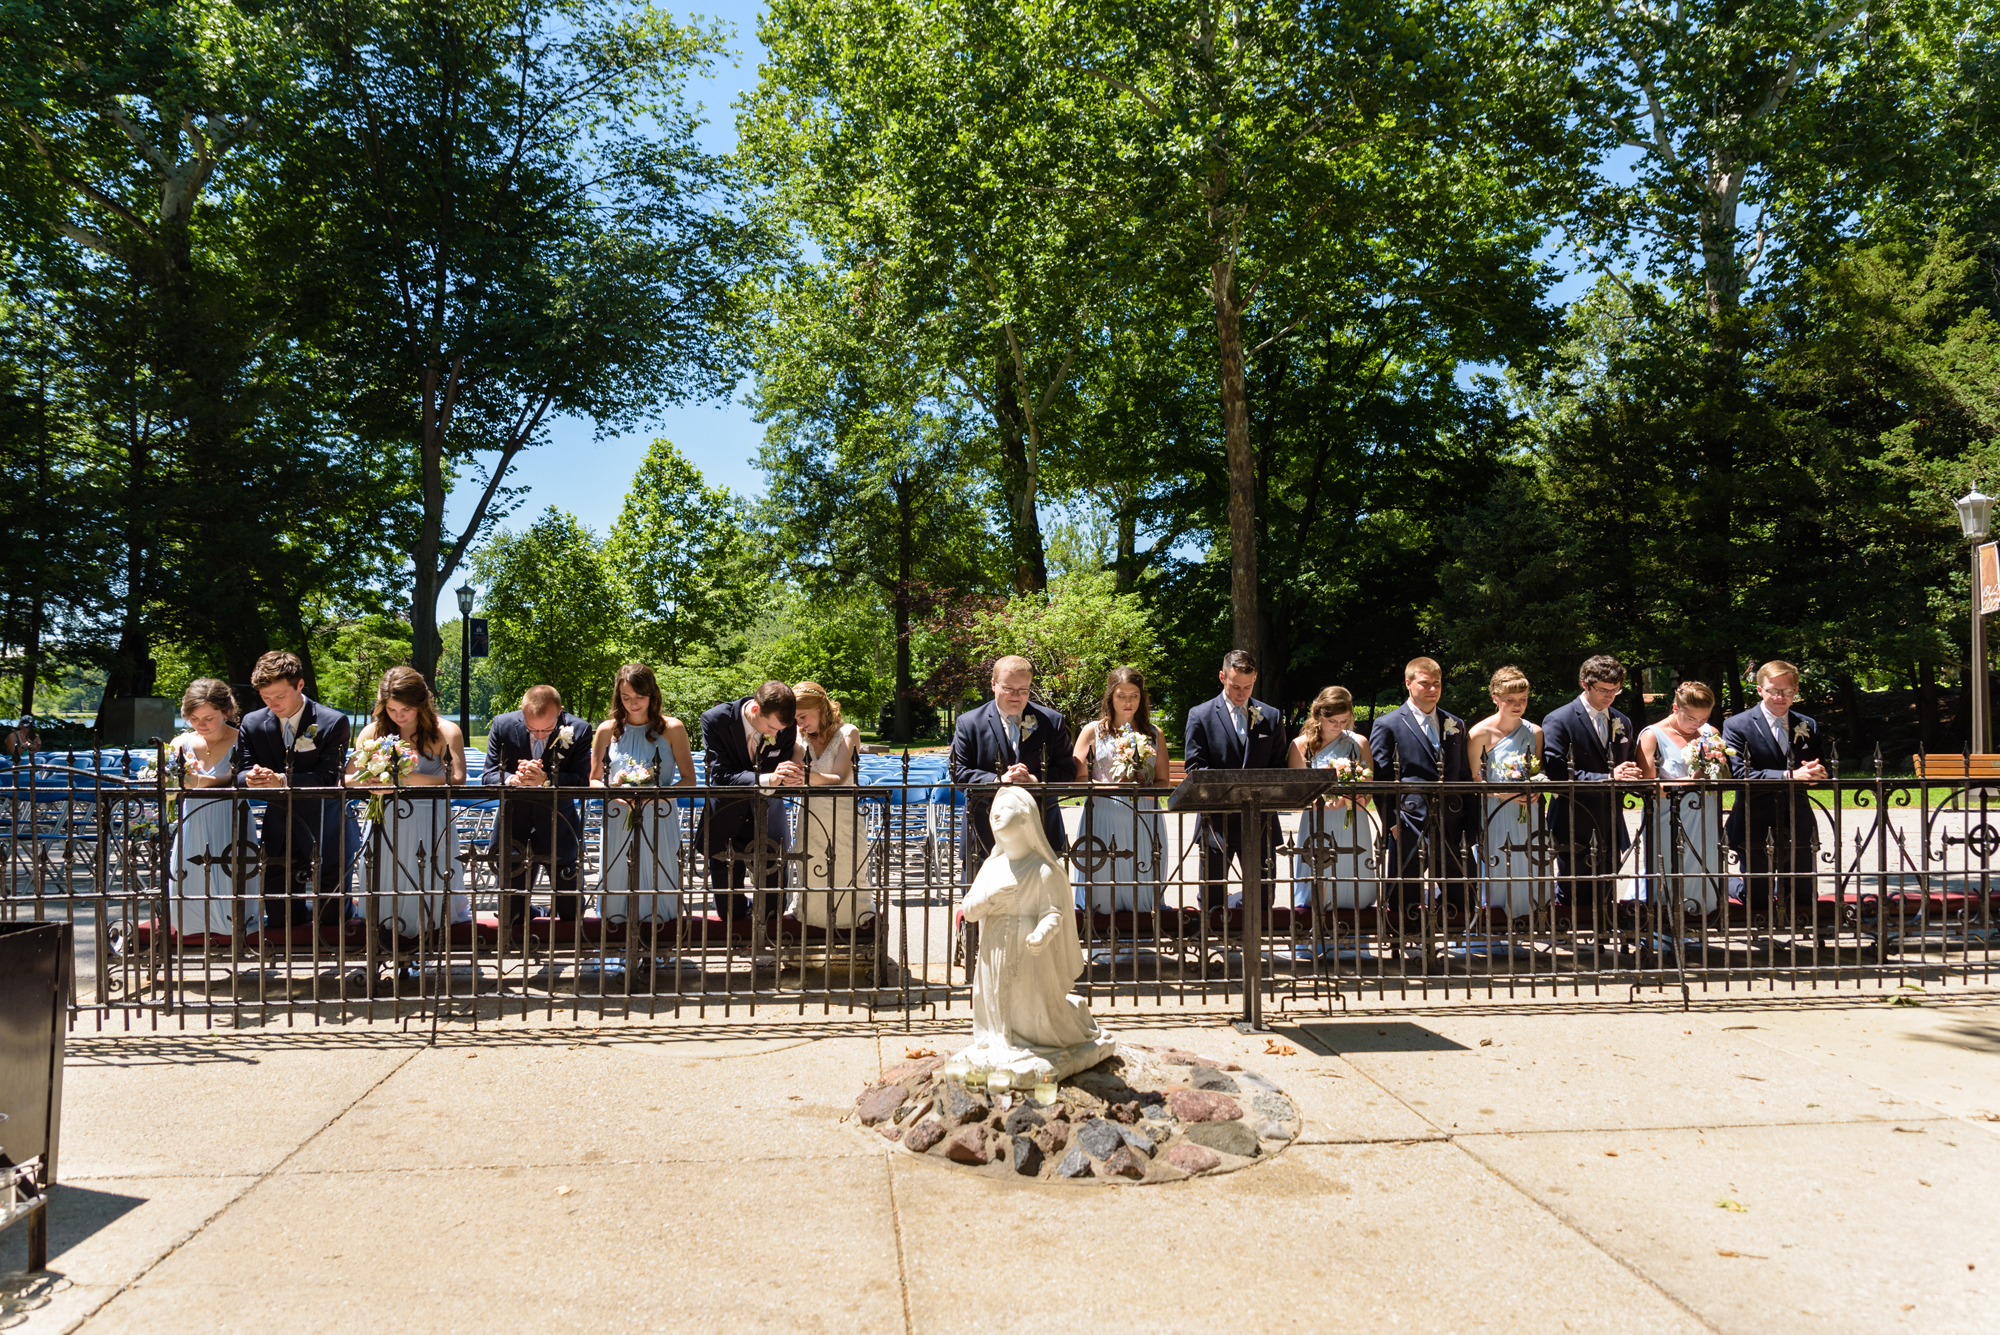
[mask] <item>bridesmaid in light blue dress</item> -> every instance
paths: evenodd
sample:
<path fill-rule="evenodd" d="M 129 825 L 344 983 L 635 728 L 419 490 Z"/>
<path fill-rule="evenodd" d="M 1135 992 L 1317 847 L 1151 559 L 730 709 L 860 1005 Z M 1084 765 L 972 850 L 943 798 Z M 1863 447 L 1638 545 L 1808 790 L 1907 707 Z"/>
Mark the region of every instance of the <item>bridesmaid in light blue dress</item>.
<path fill-rule="evenodd" d="M 653 924 L 657 927 L 672 921 L 679 913 L 681 834 L 678 800 L 651 796 L 645 801 L 611 799 L 605 802 L 603 849 L 598 886 L 599 912 L 606 925 Z M 692 787 L 697 779 L 685 726 L 679 719 L 664 716 L 662 695 L 654 671 L 643 663 L 627 663 L 620 668 L 614 683 L 616 714 L 595 729 L 590 784 L 614 793 L 631 789 L 616 782 L 621 770 L 634 765 L 652 773 L 639 789 Z"/>
<path fill-rule="evenodd" d="M 1518 784 L 1507 795 L 1486 798 L 1479 858 L 1487 906 L 1501 910 L 1509 920 L 1520 919 L 1549 901 L 1550 890 L 1545 877 L 1538 875 L 1530 855 L 1530 841 L 1540 824 L 1540 799 L 1526 790 L 1538 768 L 1542 748 L 1541 729 L 1524 719 L 1531 687 L 1521 670 L 1510 665 L 1497 670 L 1488 685 L 1497 712 L 1475 724 L 1469 734 L 1469 761 L 1483 782 Z"/>
<path fill-rule="evenodd" d="M 1715 782 L 1684 788 L 1667 787 L 1652 805 L 1644 860 L 1644 882 L 1651 896 L 1679 904 L 1683 913 L 1703 918 L 1721 903 L 1726 872 L 1718 835 L 1721 788 Z M 1708 722 L 1715 703 L 1714 693 L 1705 683 L 1685 680 L 1676 688 L 1673 710 L 1667 718 L 1643 730 L 1639 739 L 1640 763 L 1648 779 L 1689 781 L 1692 775 L 1687 751 L 1702 737 L 1719 739 L 1720 735 Z"/>
<path fill-rule="evenodd" d="M 1142 672 L 1128 666 L 1109 672 L 1098 718 L 1082 727 L 1073 750 L 1079 776 L 1106 790 L 1087 799 L 1082 819 L 1072 837 L 1070 856 L 1077 905 L 1100 915 L 1119 912 L 1151 913 L 1155 903 L 1156 887 L 1165 870 L 1158 864 L 1165 845 L 1157 798 L 1123 795 L 1120 790 L 1157 783 L 1166 754 L 1163 734 L 1150 721 L 1150 705 Z M 1116 752 L 1128 737 L 1146 738 L 1153 754 L 1140 773 L 1121 774 Z"/>
<path fill-rule="evenodd" d="M 227 684 L 215 679 L 197 679 L 187 687 L 179 708 L 191 731 L 176 737 L 166 750 L 169 767 L 179 772 L 182 789 L 177 798 L 178 816 L 170 855 L 173 932 L 183 941 L 204 935 L 227 938 L 232 936 L 236 892 L 225 867 L 219 861 L 232 840 L 232 753 L 237 736 L 234 699 Z M 244 901 L 245 933 L 256 933 L 260 926 L 260 901 L 253 896 Z M 200 795 L 203 790 L 218 790 L 213 796 Z"/>
<path fill-rule="evenodd" d="M 1328 797 L 1321 808 L 1308 808 L 1302 815 L 1295 843 L 1300 851 L 1292 855 L 1293 907 L 1304 910 L 1316 902 L 1321 909 L 1363 909 L 1373 906 L 1378 893 L 1378 878 L 1369 863 L 1374 853 L 1377 827 L 1372 811 L 1352 798 Z M 1355 767 L 1360 775 L 1372 774 L 1373 760 L 1366 738 L 1352 730 L 1353 706 L 1351 694 L 1345 687 L 1329 686 L 1315 697 L 1307 723 L 1288 749 L 1288 768 L 1332 769 L 1342 762 Z"/>
<path fill-rule="evenodd" d="M 417 670 L 405 666 L 388 669 L 380 684 L 371 720 L 359 735 L 349 761 L 348 782 L 380 799 L 380 818 L 363 822 L 361 898 L 363 917 L 371 926 L 391 925 L 396 936 L 405 940 L 430 936 L 435 946 L 450 924 L 470 921 L 470 900 L 463 890 L 463 873 L 446 785 L 465 784 L 464 736 L 456 724 L 439 716 L 427 681 Z M 391 736 L 401 738 L 415 753 L 414 763 L 397 786 L 370 785 L 356 780 L 364 742 Z"/>

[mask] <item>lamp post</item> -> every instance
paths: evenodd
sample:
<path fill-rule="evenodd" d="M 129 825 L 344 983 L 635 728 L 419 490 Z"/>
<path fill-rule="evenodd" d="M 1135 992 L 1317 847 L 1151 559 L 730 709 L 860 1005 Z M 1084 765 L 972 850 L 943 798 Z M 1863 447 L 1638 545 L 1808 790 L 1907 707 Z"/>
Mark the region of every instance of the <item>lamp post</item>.
<path fill-rule="evenodd" d="M 1993 500 L 1975 488 L 1955 503 L 1963 534 L 1970 542 L 1971 564 L 1970 648 L 1971 652 L 1971 732 L 1969 750 L 1983 755 L 1991 750 L 1989 686 L 1982 600 L 1980 546 L 1989 533 Z"/>
<path fill-rule="evenodd" d="M 470 740 L 469 716 L 470 650 L 471 641 L 470 614 L 474 607 L 475 587 L 468 583 L 458 587 L 455 592 L 461 615 L 460 707 L 459 716 L 461 732 L 468 745 Z"/>

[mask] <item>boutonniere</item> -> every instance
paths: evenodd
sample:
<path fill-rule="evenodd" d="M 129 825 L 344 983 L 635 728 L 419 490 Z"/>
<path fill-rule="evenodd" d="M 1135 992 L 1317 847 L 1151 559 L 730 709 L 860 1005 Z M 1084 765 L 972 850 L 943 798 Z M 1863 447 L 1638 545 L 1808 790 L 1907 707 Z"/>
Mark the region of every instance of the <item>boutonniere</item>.
<path fill-rule="evenodd" d="M 1020 737 L 1023 743 L 1035 730 L 1038 725 L 1038 718 L 1031 712 L 1024 711 L 1020 725 Z"/>
<path fill-rule="evenodd" d="M 552 735 L 552 744 L 558 749 L 563 749 L 576 741 L 578 733 L 578 728 L 576 724 L 572 723 L 556 730 Z"/>
<path fill-rule="evenodd" d="M 1804 722 L 1800 721 L 1793 724 L 1792 736 L 1795 743 L 1803 743 L 1809 740 L 1811 735 L 1810 729 Z"/>
<path fill-rule="evenodd" d="M 1624 741 L 1626 735 L 1624 721 L 1620 719 L 1612 719 L 1611 724 L 1611 738 L 1615 741 Z"/>
<path fill-rule="evenodd" d="M 304 731 L 296 737 L 292 748 L 294 752 L 308 752 L 316 750 L 316 743 L 314 739 L 319 729 L 319 725 L 314 723 L 308 725 Z"/>
<path fill-rule="evenodd" d="M 1460 729 L 1456 720 L 1448 717 L 1443 720 L 1441 733 L 1443 738 L 1448 739 L 1456 735 Z"/>

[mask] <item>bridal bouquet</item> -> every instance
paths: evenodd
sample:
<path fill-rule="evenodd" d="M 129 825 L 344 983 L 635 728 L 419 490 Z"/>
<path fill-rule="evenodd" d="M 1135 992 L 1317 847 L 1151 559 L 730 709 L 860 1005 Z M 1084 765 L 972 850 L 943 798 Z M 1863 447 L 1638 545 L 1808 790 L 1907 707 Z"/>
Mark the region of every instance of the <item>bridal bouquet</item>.
<path fill-rule="evenodd" d="M 655 770 L 642 764 L 632 757 L 621 758 L 616 769 L 607 774 L 606 783 L 608 787 L 636 787 L 652 784 L 655 776 Z M 624 821 L 624 827 L 628 832 L 634 827 L 636 818 L 636 804 L 628 803 Z"/>
<path fill-rule="evenodd" d="M 636 786 L 644 786 L 652 783 L 655 771 L 632 758 L 622 758 L 617 768 L 607 776 L 607 786 L 617 787 Z"/>
<path fill-rule="evenodd" d="M 1360 763 L 1358 759 L 1343 757 L 1335 757 L 1324 767 L 1338 784 L 1356 784 L 1371 781 L 1372 773 Z"/>
<path fill-rule="evenodd" d="M 1110 769 L 1111 778 L 1118 782 L 1151 782 L 1154 774 L 1154 749 L 1149 739 L 1127 725 L 1114 740 Z"/>
<path fill-rule="evenodd" d="M 1736 755 L 1735 750 L 1727 745 L 1720 733 L 1706 726 L 1695 740 L 1688 744 L 1683 753 L 1690 777 L 1702 780 L 1718 780 L 1730 777 L 1730 760 Z"/>
<path fill-rule="evenodd" d="M 393 786 L 399 774 L 407 772 L 414 764 L 414 752 L 400 736 L 386 735 L 361 741 L 355 744 L 355 780 L 366 786 Z M 368 800 L 366 819 L 379 823 L 384 818 L 380 794 L 372 794 Z"/>
<path fill-rule="evenodd" d="M 184 786 L 187 771 L 195 765 L 199 738 L 192 734 L 185 734 L 174 739 L 165 750 L 165 766 L 164 775 L 156 762 L 149 760 L 135 776 L 135 781 L 145 783 L 162 782 L 167 792 L 162 814 L 164 820 L 170 824 L 176 817 L 177 800 L 173 793 Z"/>
<path fill-rule="evenodd" d="M 1495 761 L 1490 761 L 1495 780 L 1514 783 L 1546 781 L 1540 756 L 1532 751 L 1517 751 L 1509 754 Z"/>

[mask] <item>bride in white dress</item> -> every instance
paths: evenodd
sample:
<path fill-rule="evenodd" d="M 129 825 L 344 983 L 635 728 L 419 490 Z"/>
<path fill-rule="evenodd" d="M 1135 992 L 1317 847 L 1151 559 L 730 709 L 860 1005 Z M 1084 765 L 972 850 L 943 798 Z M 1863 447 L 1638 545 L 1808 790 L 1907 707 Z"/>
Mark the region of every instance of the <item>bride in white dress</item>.
<path fill-rule="evenodd" d="M 1720 734 L 1708 722 L 1716 700 L 1712 689 L 1700 681 L 1684 681 L 1676 687 L 1673 710 L 1667 718 L 1642 730 L 1639 740 L 1640 763 L 1646 778 L 1667 781 L 1660 798 L 1653 802 L 1643 863 L 1644 881 L 1656 902 L 1679 905 L 1683 913 L 1699 917 L 1712 913 L 1721 901 L 1726 870 L 1718 836 L 1722 788 L 1716 783 L 1678 787 L 1673 782 L 1695 779 L 1691 754 L 1708 738 L 1710 747 L 1720 747 Z"/>
<path fill-rule="evenodd" d="M 1157 798 L 1126 795 L 1120 791 L 1156 783 L 1166 753 L 1163 734 L 1151 721 L 1144 675 L 1135 668 L 1122 667 L 1109 672 L 1098 718 L 1081 728 L 1073 752 L 1078 774 L 1107 791 L 1088 797 L 1070 852 L 1076 904 L 1095 913 L 1152 912 L 1160 869 L 1158 862 L 1164 844 Z M 1139 757 L 1138 742 L 1150 748 L 1150 756 Z"/>
<path fill-rule="evenodd" d="M 617 712 L 594 730 L 590 785 L 626 796 L 605 801 L 603 847 L 597 891 L 600 917 L 608 925 L 650 924 L 656 931 L 678 916 L 680 903 L 681 822 L 676 798 L 659 796 L 651 790 L 695 786 L 697 778 L 685 723 L 663 713 L 663 697 L 654 670 L 642 663 L 625 663 L 613 681 Z"/>
<path fill-rule="evenodd" d="M 347 784 L 371 793 L 371 819 L 363 825 L 363 917 L 372 925 L 392 924 L 396 935 L 405 939 L 443 932 L 449 924 L 470 921 L 470 900 L 465 893 L 448 792 L 425 791 L 466 783 L 464 737 L 455 722 L 439 717 L 427 679 L 410 666 L 391 667 L 382 677 L 370 722 L 360 731 L 348 761 Z M 398 776 L 399 784 L 383 784 L 364 775 L 367 743 L 396 738 L 413 753 L 413 764 Z"/>
<path fill-rule="evenodd" d="M 793 897 L 792 916 L 808 927 L 848 930 L 868 924 L 876 914 L 867 830 L 854 796 L 841 790 L 857 783 L 860 736 L 856 726 L 843 722 L 840 707 L 817 682 L 803 681 L 794 686 L 797 730 L 806 763 L 807 793 L 796 800 L 802 810 L 800 850 L 805 854 L 799 892 Z"/>
<path fill-rule="evenodd" d="M 1505 795 L 1485 798 L 1479 858 L 1487 906 L 1500 908 L 1510 922 L 1549 902 L 1553 891 L 1544 872 L 1538 873 L 1532 852 L 1532 838 L 1541 824 L 1541 800 L 1526 786 L 1511 788 Z M 1488 687 L 1497 712 L 1475 724 L 1469 732 L 1469 765 L 1483 783 L 1529 784 L 1540 771 L 1542 729 L 1524 718 L 1530 695 L 1530 684 L 1524 673 L 1510 665 L 1496 670 Z"/>
<path fill-rule="evenodd" d="M 169 772 L 177 775 L 181 789 L 170 857 L 173 931 L 185 944 L 202 936 L 231 938 L 237 894 L 224 856 L 234 836 L 232 817 L 239 803 L 233 798 L 231 756 L 237 739 L 236 706 L 228 684 L 208 677 L 189 683 L 179 709 L 191 730 L 173 739 L 166 750 Z M 254 896 L 244 900 L 244 931 L 254 935 L 260 928 L 261 903 Z M 201 789 L 221 791 L 201 796 Z"/>
<path fill-rule="evenodd" d="M 1361 909 L 1374 905 L 1378 879 L 1369 864 L 1374 855 L 1377 826 L 1363 799 L 1329 796 L 1320 808 L 1308 808 L 1301 817 L 1293 860 L 1294 908 Z M 1363 777 L 1373 774 L 1373 760 L 1366 737 L 1353 730 L 1354 707 L 1347 687 L 1329 686 L 1313 700 L 1308 719 L 1288 750 L 1287 767 L 1329 770 L 1344 766 Z"/>

